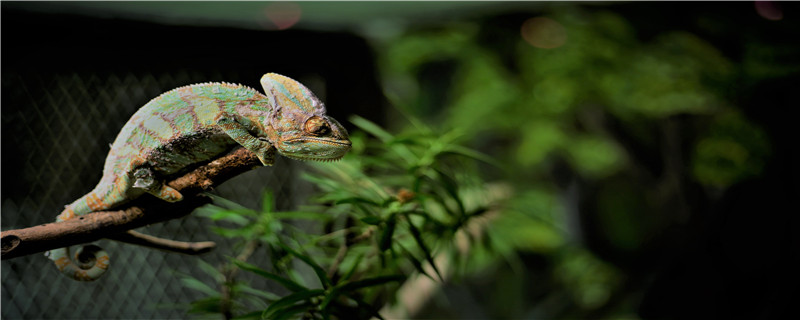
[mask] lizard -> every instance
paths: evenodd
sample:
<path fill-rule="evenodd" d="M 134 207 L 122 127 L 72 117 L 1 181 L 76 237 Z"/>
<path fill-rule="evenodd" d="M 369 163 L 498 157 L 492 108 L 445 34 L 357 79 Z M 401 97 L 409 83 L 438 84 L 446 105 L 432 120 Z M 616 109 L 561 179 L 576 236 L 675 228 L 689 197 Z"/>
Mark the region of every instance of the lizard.
<path fill-rule="evenodd" d="M 104 165 L 102 178 L 94 189 L 65 207 L 57 217 L 56 223 L 93 212 L 111 209 L 137 198 L 146 193 L 168 202 L 180 201 L 184 197 L 180 192 L 166 185 L 165 178 L 221 156 L 239 144 L 254 153 L 263 165 L 272 166 L 276 154 L 299 160 L 335 161 L 344 156 L 351 146 L 346 129 L 333 118 L 327 115 L 325 106 L 307 87 L 288 77 L 268 72 L 260 80 L 264 93 L 242 85 L 220 82 L 212 82 L 183 86 L 164 93 L 145 104 L 125 124 L 112 144 Z M 84 281 L 95 281 L 107 271 L 110 261 L 107 252 L 96 246 L 87 246 L 85 252 L 95 255 L 94 262 L 80 264 L 70 259 L 69 247 L 51 250 L 46 254 L 56 265 L 60 272 L 75 280 Z"/>

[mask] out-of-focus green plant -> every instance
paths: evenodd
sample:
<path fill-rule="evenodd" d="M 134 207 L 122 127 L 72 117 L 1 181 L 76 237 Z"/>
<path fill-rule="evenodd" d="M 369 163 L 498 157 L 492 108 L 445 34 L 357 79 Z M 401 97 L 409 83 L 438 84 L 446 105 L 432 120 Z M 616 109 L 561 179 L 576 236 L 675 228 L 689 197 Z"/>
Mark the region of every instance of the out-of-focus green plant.
<path fill-rule="evenodd" d="M 377 310 L 394 299 L 394 293 L 410 274 L 420 274 L 439 282 L 456 269 L 449 267 L 468 260 L 456 258 L 446 264 L 449 269 L 444 269 L 434 259 L 443 252 L 455 253 L 456 237 L 471 244 L 481 232 L 465 232 L 467 226 L 475 227 L 474 219 L 491 213 L 493 201 L 505 195 L 487 189 L 476 173 L 476 160 L 491 163 L 492 159 L 452 142 L 460 135 L 455 131 L 441 133 L 419 127 L 407 134 L 393 135 L 359 116 L 350 120 L 362 130 L 351 134 L 354 148 L 342 161 L 331 164 L 313 164 L 315 170 L 304 177 L 319 187 L 320 193 L 313 198 L 320 205 L 301 212 L 274 212 L 270 193 L 265 194 L 262 209 L 258 212 L 218 198 L 217 205 L 204 207 L 199 214 L 212 220 L 229 223 L 232 227 L 213 227 L 214 231 L 221 236 L 240 240 L 240 253 L 218 269 L 201 262 L 201 267 L 216 279 L 216 289 L 194 278 L 183 278 L 184 285 L 207 294 L 206 298 L 191 303 L 191 312 L 206 314 L 223 314 L 225 318 L 244 319 L 332 318 L 348 319 L 381 317 Z M 235 280 L 240 270 L 252 273 L 284 287 L 285 292 L 259 289 L 260 285 Z M 258 266 L 245 262 L 255 250 L 268 249 L 272 257 L 270 266 Z M 327 233 L 319 234 L 312 228 L 300 228 L 287 221 L 301 218 L 323 226 Z M 299 272 L 297 262 L 309 268 L 316 279 L 310 283 Z"/>
<path fill-rule="evenodd" d="M 448 24 L 437 29 L 412 32 L 387 42 L 382 53 L 383 75 L 387 97 L 399 108 L 448 128 L 465 128 L 464 141 L 510 141 L 512 147 L 495 156 L 532 174 L 540 173 L 554 155 L 562 157 L 580 174 L 591 179 L 602 179 L 617 173 L 629 163 L 631 156 L 610 129 L 606 119 L 615 119 L 614 124 L 641 144 L 655 144 L 660 137 L 652 130 L 671 117 L 683 115 L 710 117 L 716 122 L 734 109 L 730 97 L 741 71 L 714 47 L 691 33 L 677 31 L 664 33 L 645 42 L 638 39 L 634 29 L 619 15 L 608 12 L 587 12 L 571 6 L 564 6 L 542 16 L 550 18 L 565 31 L 564 45 L 553 48 L 534 47 L 518 33 L 490 33 L 473 24 Z M 768 148 L 747 148 L 755 143 L 764 145 L 766 141 L 727 135 L 727 146 L 707 139 L 697 143 L 694 168 L 697 181 L 710 186 L 724 187 L 756 173 L 767 155 Z M 739 122 L 758 136 L 763 136 L 759 129 L 740 117 Z M 709 166 L 709 161 L 729 163 L 723 173 Z M 707 154 L 713 149 L 724 149 L 712 161 Z M 746 157 L 735 149 L 750 149 Z"/>
<path fill-rule="evenodd" d="M 617 315 L 612 308 L 626 303 L 624 296 L 615 296 L 625 279 L 623 267 L 638 267 L 632 258 L 664 240 L 657 237 L 692 214 L 691 194 L 697 190 L 723 189 L 760 174 L 769 154 L 769 142 L 763 130 L 737 111 L 737 87 L 753 78 L 787 71 L 768 67 L 772 62 L 769 50 L 749 49 L 744 63 L 736 63 L 700 36 L 678 29 L 644 36 L 620 15 L 597 8 L 587 9 L 570 5 L 561 5 L 530 13 L 529 17 L 548 22 L 531 30 L 520 12 L 475 23 L 452 22 L 412 30 L 379 43 L 382 75 L 386 97 L 403 112 L 420 118 L 429 124 L 462 132 L 458 142 L 483 151 L 499 160 L 514 194 L 486 233 L 494 247 L 540 258 L 543 269 L 527 285 L 547 293 L 531 293 L 512 284 L 491 292 L 504 297 L 502 305 L 515 305 L 510 291 L 535 296 L 535 301 L 516 302 L 527 310 L 497 309 L 492 316 L 512 318 L 533 315 L 545 318 L 574 317 L 578 318 Z M 540 35 L 562 37 L 543 47 L 530 39 Z M 604 261 L 595 255 L 593 249 L 605 254 Z M 592 251 L 584 241 L 592 241 Z M 559 30 L 544 30 L 548 25 Z"/>

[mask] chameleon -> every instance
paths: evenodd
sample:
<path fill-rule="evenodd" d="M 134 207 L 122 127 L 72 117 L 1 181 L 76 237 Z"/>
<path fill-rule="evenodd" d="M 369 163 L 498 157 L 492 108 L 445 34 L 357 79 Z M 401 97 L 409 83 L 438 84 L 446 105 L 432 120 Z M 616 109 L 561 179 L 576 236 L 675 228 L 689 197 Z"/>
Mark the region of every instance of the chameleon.
<path fill-rule="evenodd" d="M 94 189 L 65 207 L 57 217 L 56 222 L 72 219 L 89 213 L 114 208 L 147 193 L 168 202 L 182 201 L 184 195 L 165 184 L 166 177 L 186 171 L 194 166 L 205 163 L 223 155 L 234 147 L 240 145 L 254 153 L 263 165 L 270 166 L 274 163 L 275 153 L 297 160 L 335 161 L 343 157 L 352 146 L 346 129 L 333 118 L 326 115 L 326 107 L 307 87 L 289 77 L 267 72 L 260 80 L 264 93 L 242 85 L 220 82 L 202 83 L 180 87 L 164 93 L 145 104 L 125 124 L 112 144 L 104 165 L 102 178 Z M 69 247 L 51 250 L 46 254 L 56 265 L 60 272 L 77 281 L 94 281 L 105 273 L 110 263 L 109 254 L 97 246 L 88 246 L 95 256 L 94 263 L 80 264 L 70 259 Z"/>

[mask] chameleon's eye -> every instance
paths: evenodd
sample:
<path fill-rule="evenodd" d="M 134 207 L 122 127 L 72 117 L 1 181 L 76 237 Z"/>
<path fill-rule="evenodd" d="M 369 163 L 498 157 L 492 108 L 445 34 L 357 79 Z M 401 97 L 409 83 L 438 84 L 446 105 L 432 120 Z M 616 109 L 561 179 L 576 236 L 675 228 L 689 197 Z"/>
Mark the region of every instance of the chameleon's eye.
<path fill-rule="evenodd" d="M 313 116 L 305 122 L 305 129 L 306 133 L 314 135 L 321 136 L 326 134 L 330 132 L 329 124 L 322 118 L 317 116 Z"/>

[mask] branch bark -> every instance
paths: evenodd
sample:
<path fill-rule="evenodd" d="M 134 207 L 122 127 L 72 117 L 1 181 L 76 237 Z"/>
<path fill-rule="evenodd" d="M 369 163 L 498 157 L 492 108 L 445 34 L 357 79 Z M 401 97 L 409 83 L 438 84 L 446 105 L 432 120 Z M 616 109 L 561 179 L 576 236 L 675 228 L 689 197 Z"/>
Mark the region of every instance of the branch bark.
<path fill-rule="evenodd" d="M 144 195 L 115 211 L 96 212 L 58 223 L 52 223 L 21 229 L 2 231 L 1 239 L 3 260 L 50 250 L 94 241 L 104 238 L 118 238 L 126 242 L 137 242 L 162 245 L 161 249 L 169 250 L 187 244 L 179 242 L 172 242 L 136 233 L 124 234 L 129 230 L 147 225 L 185 216 L 198 207 L 208 203 L 209 199 L 199 193 L 218 185 L 231 178 L 261 165 L 257 157 L 249 151 L 241 147 L 237 147 L 227 154 L 186 174 L 168 182 L 169 186 L 178 190 L 184 195 L 184 200 L 176 203 L 168 203 L 148 195 Z M 199 243 L 200 247 L 187 247 L 188 252 L 208 249 L 209 243 Z"/>

